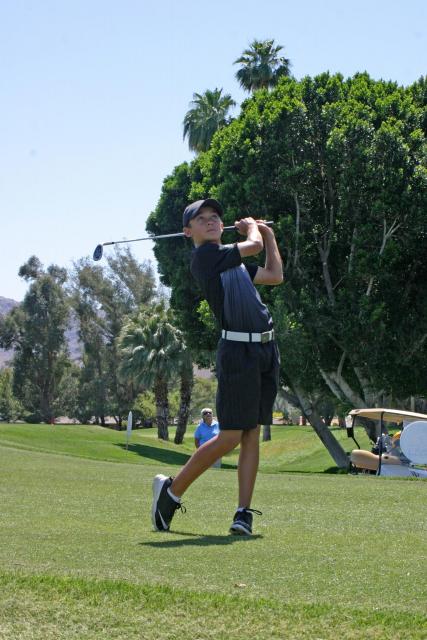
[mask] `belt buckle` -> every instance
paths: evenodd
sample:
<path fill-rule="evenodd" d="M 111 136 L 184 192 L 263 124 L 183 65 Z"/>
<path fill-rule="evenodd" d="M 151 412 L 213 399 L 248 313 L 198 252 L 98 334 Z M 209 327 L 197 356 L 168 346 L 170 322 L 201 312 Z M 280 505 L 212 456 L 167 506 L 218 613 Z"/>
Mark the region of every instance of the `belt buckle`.
<path fill-rule="evenodd" d="M 266 343 L 270 341 L 270 331 L 266 332 L 261 333 L 261 343 Z"/>

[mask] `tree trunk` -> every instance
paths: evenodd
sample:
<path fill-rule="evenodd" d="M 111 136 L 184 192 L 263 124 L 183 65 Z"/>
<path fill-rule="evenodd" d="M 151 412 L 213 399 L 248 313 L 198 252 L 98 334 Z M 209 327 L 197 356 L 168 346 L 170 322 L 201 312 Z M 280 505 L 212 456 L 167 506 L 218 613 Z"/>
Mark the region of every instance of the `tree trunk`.
<path fill-rule="evenodd" d="M 298 266 L 299 258 L 299 251 L 300 229 L 300 206 L 298 196 L 295 192 L 294 194 L 295 208 L 296 212 L 295 233 L 295 249 L 293 262 L 293 266 L 296 267 Z M 293 160 L 293 165 L 295 168 L 295 163 Z"/>
<path fill-rule="evenodd" d="M 52 416 L 52 411 L 51 407 L 49 389 L 47 384 L 45 383 L 42 390 L 40 404 L 40 412 L 42 419 L 46 424 L 50 424 Z"/>
<path fill-rule="evenodd" d="M 157 378 L 154 385 L 154 392 L 156 404 L 156 417 L 158 433 L 158 438 L 162 440 L 169 440 L 168 424 L 169 416 L 168 391 L 166 381 L 162 378 Z"/>
<path fill-rule="evenodd" d="M 349 469 L 349 460 L 346 453 L 331 431 L 327 427 L 313 406 L 310 400 L 308 399 L 300 388 L 293 388 L 294 395 L 282 389 L 282 391 L 287 400 L 300 409 L 326 448 L 338 467 L 342 469 Z"/>
<path fill-rule="evenodd" d="M 263 435 L 262 440 L 263 442 L 267 441 L 271 441 L 272 437 L 271 436 L 271 425 L 263 425 Z"/>
<path fill-rule="evenodd" d="M 174 440 L 175 444 L 182 444 L 188 422 L 190 411 L 190 405 L 194 381 L 192 364 L 191 362 L 182 368 L 181 372 L 180 405 L 178 415 L 178 422 Z"/>
<path fill-rule="evenodd" d="M 331 431 L 328 428 L 317 412 L 315 410 L 307 417 L 311 425 L 318 436 L 327 449 L 337 466 L 342 469 L 348 469 L 349 465 L 349 460 L 346 453 Z"/>
<path fill-rule="evenodd" d="M 342 375 L 337 372 L 332 371 L 328 372 L 319 367 L 319 371 L 329 388 L 338 400 L 350 403 L 354 408 L 361 408 L 366 406 L 365 400 L 349 385 Z"/>

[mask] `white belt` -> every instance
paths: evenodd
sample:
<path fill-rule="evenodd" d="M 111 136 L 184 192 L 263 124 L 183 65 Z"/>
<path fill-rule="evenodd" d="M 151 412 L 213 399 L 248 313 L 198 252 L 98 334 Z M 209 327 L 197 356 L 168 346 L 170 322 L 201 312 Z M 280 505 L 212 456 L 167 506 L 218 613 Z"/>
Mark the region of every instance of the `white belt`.
<path fill-rule="evenodd" d="M 222 330 L 222 338 L 226 340 L 242 342 L 266 343 L 274 339 L 274 329 L 261 333 L 250 333 L 230 331 L 226 330 Z"/>

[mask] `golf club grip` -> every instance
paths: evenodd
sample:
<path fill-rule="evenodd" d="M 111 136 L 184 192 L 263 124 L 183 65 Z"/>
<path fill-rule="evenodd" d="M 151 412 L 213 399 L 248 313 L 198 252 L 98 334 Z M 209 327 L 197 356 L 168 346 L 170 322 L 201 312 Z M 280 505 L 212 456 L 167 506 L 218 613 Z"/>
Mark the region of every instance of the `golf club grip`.
<path fill-rule="evenodd" d="M 235 229 L 237 231 L 236 227 L 233 224 L 232 226 L 224 227 L 223 231 L 226 231 Z M 268 226 L 273 226 L 274 224 L 274 222 L 272 221 L 268 221 L 263 223 Z"/>

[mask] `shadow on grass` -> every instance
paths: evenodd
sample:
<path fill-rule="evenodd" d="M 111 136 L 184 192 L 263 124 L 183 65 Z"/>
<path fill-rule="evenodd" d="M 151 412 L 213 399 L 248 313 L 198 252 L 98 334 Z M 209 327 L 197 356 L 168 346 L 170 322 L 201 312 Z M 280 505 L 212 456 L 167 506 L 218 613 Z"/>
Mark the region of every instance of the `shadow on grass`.
<path fill-rule="evenodd" d="M 260 471 L 262 473 L 277 474 L 293 474 L 320 475 L 324 474 L 347 475 L 349 473 L 348 469 L 341 469 L 337 467 L 331 467 L 327 469 L 300 469 L 296 468 L 288 469 L 274 469 L 267 468 L 265 469 L 261 468 Z"/>
<path fill-rule="evenodd" d="M 145 458 L 158 461 L 167 464 L 182 466 L 188 461 L 191 455 L 167 449 L 163 449 L 148 445 L 134 444 L 129 444 L 128 451 L 133 452 Z M 116 446 L 126 450 L 126 445 L 122 443 L 118 443 Z"/>
<path fill-rule="evenodd" d="M 202 535 L 185 532 L 176 531 L 172 532 L 159 532 L 159 535 L 167 537 L 171 535 L 177 535 L 188 536 L 181 539 L 163 539 L 158 541 L 142 542 L 138 543 L 139 546 L 147 546 L 155 548 L 174 548 L 186 546 L 194 546 L 198 547 L 209 546 L 224 546 L 240 542 L 244 543 L 249 541 L 264 538 L 260 534 L 248 536 L 225 535 L 221 536 L 207 535 Z"/>
<path fill-rule="evenodd" d="M 133 452 L 145 458 L 158 461 L 170 465 L 182 466 L 190 459 L 191 455 L 167 449 L 161 449 L 154 446 L 137 444 L 129 444 L 128 451 Z M 237 465 L 229 464 L 223 462 L 221 468 L 224 469 L 236 469 Z M 118 443 L 114 445 L 126 450 L 126 445 L 122 443 Z"/>

